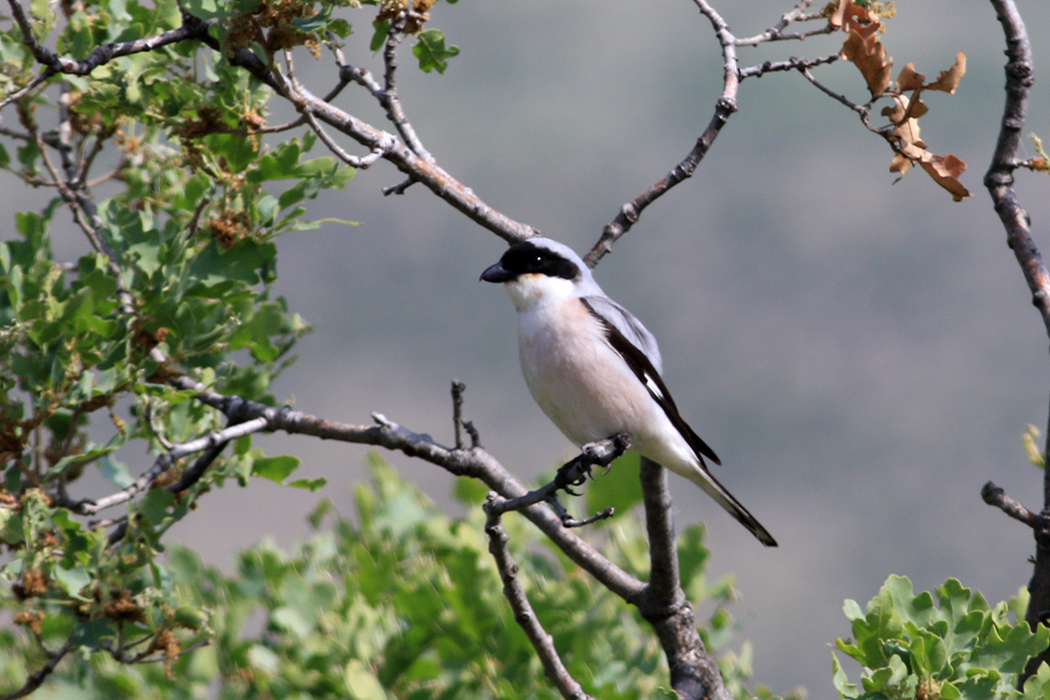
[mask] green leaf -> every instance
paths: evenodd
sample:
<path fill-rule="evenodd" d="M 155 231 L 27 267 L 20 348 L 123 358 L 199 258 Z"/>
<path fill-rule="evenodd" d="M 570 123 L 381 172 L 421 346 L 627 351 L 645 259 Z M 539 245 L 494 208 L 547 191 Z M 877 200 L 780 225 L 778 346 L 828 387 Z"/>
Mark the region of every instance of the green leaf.
<path fill-rule="evenodd" d="M 428 29 L 418 35 L 417 42 L 412 49 L 413 55 L 417 57 L 421 69 L 428 74 L 433 69 L 443 74 L 447 66 L 447 61 L 460 53 L 459 47 L 453 46 L 445 47 L 445 35 L 437 29 Z"/>
<path fill-rule="evenodd" d="M 373 23 L 374 32 L 370 44 L 371 51 L 375 52 L 382 48 L 388 37 L 390 26 L 390 21 L 382 21 Z"/>
<path fill-rule="evenodd" d="M 262 477 L 280 484 L 299 467 L 301 461 L 297 457 L 287 455 L 274 457 L 259 457 L 254 460 L 251 471 L 252 475 Z"/>
<path fill-rule="evenodd" d="M 154 489 L 149 491 L 139 504 L 138 508 L 140 512 L 153 527 L 160 525 L 169 515 L 168 509 L 175 503 L 175 495 L 162 489 Z"/>
<path fill-rule="evenodd" d="M 66 569 L 60 566 L 53 567 L 52 573 L 55 579 L 60 582 L 70 596 L 82 600 L 88 599 L 79 595 L 80 590 L 87 586 L 91 583 L 92 578 L 88 569 L 84 567 L 77 567 L 70 569 Z"/>
<path fill-rule="evenodd" d="M 287 486 L 306 489 L 312 492 L 316 492 L 325 486 L 327 482 L 326 477 L 320 477 L 313 479 L 301 479 L 288 483 Z"/>
<path fill-rule="evenodd" d="M 99 467 L 101 472 L 104 477 L 116 485 L 119 489 L 124 489 L 131 485 L 135 480 L 131 475 L 126 465 L 114 459 L 110 455 L 106 455 L 99 459 Z"/>

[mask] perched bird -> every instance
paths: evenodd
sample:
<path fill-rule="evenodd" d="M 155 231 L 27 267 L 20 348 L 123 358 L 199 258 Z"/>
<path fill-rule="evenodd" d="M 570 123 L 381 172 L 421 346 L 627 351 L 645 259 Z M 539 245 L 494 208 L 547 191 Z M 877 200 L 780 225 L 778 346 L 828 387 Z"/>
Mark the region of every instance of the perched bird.
<path fill-rule="evenodd" d="M 767 546 L 777 546 L 773 536 L 709 473 L 704 457 L 720 465 L 717 455 L 683 420 L 660 374 L 662 361 L 654 336 L 629 312 L 606 295 L 594 279 L 589 268 L 571 248 L 552 240 L 536 237 L 510 246 L 498 262 L 482 272 L 481 281 L 503 283 L 517 311 L 520 362 L 524 378 L 535 401 L 566 437 L 579 446 L 625 432 L 631 439 L 631 450 L 658 463 L 697 484 Z"/>

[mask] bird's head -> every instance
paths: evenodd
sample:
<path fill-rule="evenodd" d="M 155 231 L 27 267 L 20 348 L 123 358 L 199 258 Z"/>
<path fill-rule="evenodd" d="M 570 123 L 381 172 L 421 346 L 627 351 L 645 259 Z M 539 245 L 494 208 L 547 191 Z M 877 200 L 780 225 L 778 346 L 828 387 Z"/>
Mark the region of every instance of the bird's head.
<path fill-rule="evenodd" d="M 499 261 L 485 270 L 479 279 L 494 283 L 503 283 L 518 312 L 542 303 L 600 292 L 586 264 L 571 248 L 551 239 L 536 237 L 514 244 L 507 249 Z"/>

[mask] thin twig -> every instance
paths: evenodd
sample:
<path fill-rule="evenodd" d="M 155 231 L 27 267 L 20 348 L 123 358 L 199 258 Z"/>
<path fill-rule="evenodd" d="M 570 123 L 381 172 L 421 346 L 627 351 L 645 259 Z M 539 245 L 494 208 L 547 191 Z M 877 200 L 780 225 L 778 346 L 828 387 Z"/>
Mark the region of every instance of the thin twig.
<path fill-rule="evenodd" d="M 392 144 L 386 143 L 377 144 L 367 156 L 356 157 L 342 149 L 320 125 L 312 112 L 307 109 L 303 114 L 307 122 L 325 145 L 342 160 L 351 166 L 362 170 L 366 169 L 383 157 L 391 149 Z"/>
<path fill-rule="evenodd" d="M 463 395 L 466 385 L 458 380 L 453 380 L 451 386 L 451 392 L 453 404 L 454 440 L 455 449 L 463 449 L 462 432 L 462 417 Z"/>
<path fill-rule="evenodd" d="M 748 38 L 735 40 L 736 46 L 751 46 L 766 42 L 785 40 L 801 40 L 814 35 L 831 33 L 836 29 L 829 23 L 820 29 L 796 34 L 783 34 L 784 30 L 790 23 L 798 21 L 805 21 L 819 17 L 821 15 L 805 15 L 804 10 L 813 4 L 813 0 L 801 0 L 793 9 L 783 15 L 775 26 L 757 35 Z"/>
<path fill-rule="evenodd" d="M 75 512 L 85 515 L 93 515 L 105 509 L 130 500 L 137 494 L 145 490 L 162 474 L 168 470 L 184 457 L 213 448 L 237 438 L 267 429 L 270 421 L 264 416 L 243 422 L 213 432 L 200 438 L 179 445 L 161 455 L 147 471 L 133 483 L 120 491 L 96 500 L 86 500 L 72 506 Z"/>
<path fill-rule="evenodd" d="M 17 90 L 9 95 L 0 102 L 0 109 L 2 109 L 11 103 L 20 99 L 57 74 L 56 71 L 48 67 L 44 69 L 41 73 L 23 88 Z"/>
<path fill-rule="evenodd" d="M 738 71 L 738 77 L 741 81 L 750 77 L 760 77 L 766 73 L 771 72 L 795 70 L 803 70 L 816 66 L 834 63 L 842 57 L 837 53 L 815 59 L 808 59 L 792 57 L 784 61 L 767 61 L 759 65 L 743 68 Z"/>

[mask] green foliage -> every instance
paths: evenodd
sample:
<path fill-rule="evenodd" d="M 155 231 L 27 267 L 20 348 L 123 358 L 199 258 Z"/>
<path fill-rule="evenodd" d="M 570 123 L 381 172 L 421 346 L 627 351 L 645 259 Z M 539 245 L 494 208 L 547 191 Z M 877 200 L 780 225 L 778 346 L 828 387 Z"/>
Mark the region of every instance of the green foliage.
<path fill-rule="evenodd" d="M 147 629 L 166 629 L 168 662 L 161 665 L 120 666 L 101 656 L 83 656 L 62 665 L 48 687 L 48 698 L 143 697 L 192 698 L 217 697 L 324 698 L 558 698 L 505 600 L 484 533 L 483 513 L 474 506 L 463 519 L 451 519 L 374 455 L 369 459 L 374 486 L 358 485 L 356 522 L 339 517 L 322 526 L 332 507 L 325 501 L 311 517 L 314 534 L 287 552 L 267 540 L 241 554 L 233 575 L 205 566 L 191 550 L 176 546 L 154 564 L 152 581 L 142 580 L 133 600 L 164 590 L 174 595 L 166 612 L 139 622 L 124 621 L 125 634 L 138 637 Z M 519 572 L 539 616 L 575 677 L 592 693 L 603 698 L 672 697 L 666 689 L 666 663 L 656 640 L 636 612 L 573 566 L 566 567 L 557 549 L 518 516 L 505 518 Z M 682 535 L 683 568 L 695 607 L 715 607 L 704 628 L 705 642 L 719 648 L 736 628 L 724 606 L 732 597 L 731 581 L 705 584 L 703 529 L 694 525 Z M 609 523 L 603 552 L 620 561 L 624 550 L 644 549 L 645 536 L 637 518 L 623 514 Z M 0 682 L 9 686 L 21 681 L 22 654 L 33 655 L 33 644 L 10 633 L 0 637 Z M 741 699 L 750 651 L 746 648 L 737 656 L 727 656 L 723 667 Z M 85 644 L 102 643 L 107 631 L 87 625 L 82 634 Z M 48 612 L 42 626 L 61 625 L 61 614 Z M 206 639 L 209 646 L 190 648 Z"/>
<path fill-rule="evenodd" d="M 863 612 L 855 601 L 847 600 L 843 610 L 852 622 L 853 640 L 836 640 L 838 649 L 864 666 L 860 687 L 850 683 L 837 657 L 833 655 L 834 684 L 840 695 L 845 699 L 930 698 L 981 700 L 996 698 L 1043 697 L 1050 694 L 1050 671 L 1045 666 L 1025 684 L 1023 693 L 1016 690 L 1017 676 L 1030 658 L 1050 646 L 1050 628 L 1041 625 L 1034 633 L 1023 620 L 1028 594 L 1023 590 L 1018 599 L 990 608 L 983 597 L 951 578 L 933 593 L 914 594 L 909 578 L 891 576 Z M 1022 621 L 1014 624 L 1007 617 L 1012 611 Z"/>
<path fill-rule="evenodd" d="M 440 31 L 433 29 L 429 29 L 420 34 L 416 44 L 413 48 L 413 53 L 419 61 L 420 68 L 427 73 L 434 69 L 439 73 L 443 73 L 447 67 L 449 59 L 459 54 L 459 48 L 455 46 L 446 47 L 444 35 Z"/>

